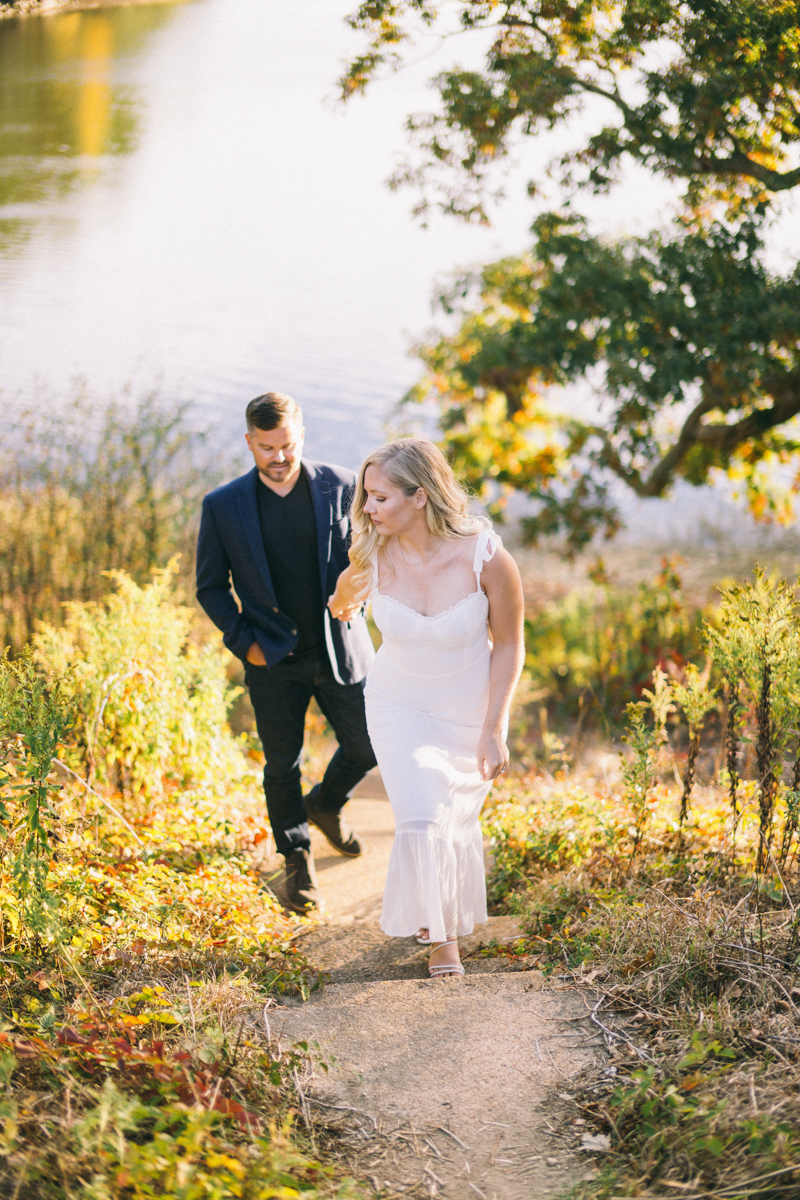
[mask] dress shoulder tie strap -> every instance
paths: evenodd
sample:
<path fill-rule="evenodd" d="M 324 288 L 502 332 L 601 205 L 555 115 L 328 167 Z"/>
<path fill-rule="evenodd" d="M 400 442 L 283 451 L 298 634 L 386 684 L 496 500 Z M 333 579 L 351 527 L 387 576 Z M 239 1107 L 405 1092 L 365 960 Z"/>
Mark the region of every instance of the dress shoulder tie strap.
<path fill-rule="evenodd" d="M 502 546 L 502 540 L 490 527 L 481 531 L 478 536 L 475 548 L 473 567 L 476 576 L 478 589 L 480 589 L 480 580 L 484 562 L 490 561 L 498 548 Z"/>

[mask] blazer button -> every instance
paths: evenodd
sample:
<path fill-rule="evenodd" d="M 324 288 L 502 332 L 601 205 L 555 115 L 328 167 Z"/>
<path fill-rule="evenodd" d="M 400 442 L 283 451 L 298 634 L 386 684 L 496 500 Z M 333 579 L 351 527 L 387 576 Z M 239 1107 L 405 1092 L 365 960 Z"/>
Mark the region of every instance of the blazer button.
<path fill-rule="evenodd" d="M 278 613 L 279 610 L 277 606 L 273 606 L 272 612 L 273 611 L 274 613 Z"/>
<path fill-rule="evenodd" d="M 293 636 L 297 635 L 297 631 L 298 632 L 296 628 L 291 629 L 291 633 Z"/>

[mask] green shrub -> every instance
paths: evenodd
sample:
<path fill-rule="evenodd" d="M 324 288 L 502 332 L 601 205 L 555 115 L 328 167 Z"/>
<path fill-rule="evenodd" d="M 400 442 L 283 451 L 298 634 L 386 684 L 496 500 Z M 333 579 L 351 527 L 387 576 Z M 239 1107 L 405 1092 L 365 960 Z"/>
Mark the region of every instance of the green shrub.
<path fill-rule="evenodd" d="M 689 607 L 682 597 L 680 578 L 673 560 L 666 560 L 653 583 L 641 583 L 636 590 L 617 589 L 602 581 L 587 591 L 573 591 L 560 600 L 552 602 L 526 621 L 527 672 L 533 689 L 557 719 L 574 719 L 581 711 L 614 728 L 621 724 L 627 704 L 648 684 L 655 666 L 673 663 L 679 670 L 688 661 L 703 656 L 702 612 Z"/>
<path fill-rule="evenodd" d="M 247 765 L 227 722 L 227 709 L 238 690 L 228 687 L 225 669 L 226 656 L 218 636 L 199 643 L 192 637 L 193 611 L 178 604 L 174 596 L 177 565 L 174 561 L 164 570 L 156 570 L 150 583 L 141 587 L 122 571 L 109 572 L 117 590 L 100 602 L 69 602 L 63 628 L 44 625 L 35 638 L 36 654 L 44 669 L 58 677 L 68 671 L 80 729 L 80 746 L 73 752 L 74 764 L 90 778 L 111 786 L 121 793 L 126 808 L 139 813 L 172 788 L 212 784 L 224 789 L 241 777 Z"/>

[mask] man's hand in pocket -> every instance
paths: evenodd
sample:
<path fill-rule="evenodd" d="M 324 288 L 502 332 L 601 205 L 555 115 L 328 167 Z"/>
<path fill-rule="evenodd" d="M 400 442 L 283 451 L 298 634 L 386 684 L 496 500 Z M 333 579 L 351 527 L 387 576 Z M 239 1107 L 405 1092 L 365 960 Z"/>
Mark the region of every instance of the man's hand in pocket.
<path fill-rule="evenodd" d="M 259 644 L 254 641 L 248 651 L 246 657 L 248 662 L 254 665 L 263 666 L 267 665 L 264 654 Z"/>

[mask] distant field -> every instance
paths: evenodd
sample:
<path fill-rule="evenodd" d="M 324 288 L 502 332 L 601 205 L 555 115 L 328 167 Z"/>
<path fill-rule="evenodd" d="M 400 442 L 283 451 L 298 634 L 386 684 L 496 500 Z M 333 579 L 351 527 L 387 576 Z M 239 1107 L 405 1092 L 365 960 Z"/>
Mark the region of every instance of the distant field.
<path fill-rule="evenodd" d="M 541 602 L 543 597 L 557 599 L 570 591 L 590 584 L 588 573 L 598 558 L 602 558 L 611 585 L 623 588 L 635 587 L 639 582 L 652 579 L 666 557 L 682 559 L 677 565 L 686 600 L 700 607 L 715 601 L 717 584 L 727 580 L 747 578 L 757 566 L 788 579 L 796 579 L 800 574 L 800 534 L 796 529 L 777 531 L 769 527 L 765 528 L 763 546 L 737 545 L 729 536 L 721 535 L 715 543 L 710 537 L 703 543 L 655 541 L 651 544 L 624 540 L 624 536 L 611 543 L 594 547 L 572 562 L 563 560 L 556 548 L 522 546 L 516 527 L 508 526 L 500 532 L 519 565 L 528 600 Z"/>

